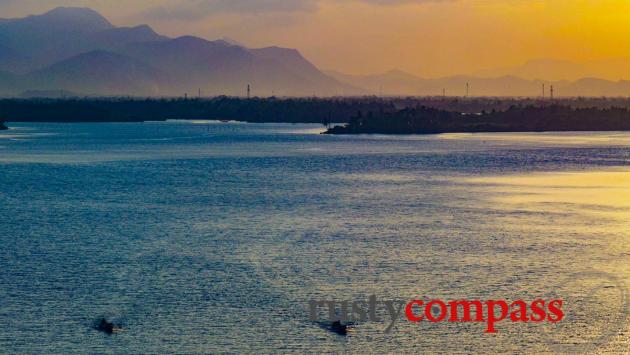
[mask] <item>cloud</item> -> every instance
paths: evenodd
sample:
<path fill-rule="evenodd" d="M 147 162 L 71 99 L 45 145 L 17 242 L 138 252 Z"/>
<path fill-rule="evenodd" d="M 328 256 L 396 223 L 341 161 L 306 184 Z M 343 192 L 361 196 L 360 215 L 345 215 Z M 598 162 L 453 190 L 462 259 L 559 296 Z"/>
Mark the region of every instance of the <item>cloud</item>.
<path fill-rule="evenodd" d="M 139 19 L 177 21 L 192 21 L 204 19 L 214 15 L 231 14 L 251 15 L 272 13 L 279 14 L 306 13 L 316 11 L 322 3 L 370 4 L 377 6 L 395 6 L 409 4 L 418 4 L 436 2 L 459 1 L 457 0 L 136 0 L 132 1 L 124 0 L 0 0 L 0 17 L 19 17 L 32 14 L 42 13 L 58 6 L 76 6 L 89 7 L 102 12 L 116 16 L 131 16 Z"/>
<path fill-rule="evenodd" d="M 169 20 L 196 20 L 205 18 L 214 15 L 230 13 L 241 14 L 279 13 L 306 12 L 313 11 L 317 9 L 318 0 L 215 0 L 181 0 L 174 4 L 164 5 L 152 7 L 142 13 L 142 15 L 152 19 Z"/>
<path fill-rule="evenodd" d="M 142 12 L 141 16 L 151 19 L 168 20 L 184 20 L 188 21 L 201 19 L 216 15 L 229 13 L 236 14 L 255 14 L 280 13 L 311 12 L 317 10 L 320 3 L 325 2 L 362 3 L 383 6 L 396 6 L 406 4 L 416 4 L 440 2 L 457 1 L 458 0 L 180 0 L 174 3 L 160 5 L 152 7 Z"/>
<path fill-rule="evenodd" d="M 421 4 L 428 3 L 445 2 L 458 1 L 456 0 L 348 0 L 350 1 L 366 3 L 387 6 L 393 6 L 405 4 Z"/>
<path fill-rule="evenodd" d="M 109 15 L 118 16 L 140 11 L 141 9 L 151 5 L 154 1 L 150 1 L 140 0 L 136 1 L 122 0 L 0 0 L 0 17 L 9 18 L 17 18 L 24 17 L 28 15 L 35 15 L 44 13 L 58 7 L 87 7 L 97 11 L 107 16 Z"/>

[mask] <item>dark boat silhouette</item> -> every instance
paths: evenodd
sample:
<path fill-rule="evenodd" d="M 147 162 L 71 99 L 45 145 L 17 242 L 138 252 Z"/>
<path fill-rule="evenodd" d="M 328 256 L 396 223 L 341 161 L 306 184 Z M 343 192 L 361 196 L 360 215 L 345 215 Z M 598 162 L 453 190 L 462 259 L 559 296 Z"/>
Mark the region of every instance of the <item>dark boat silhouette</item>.
<path fill-rule="evenodd" d="M 0 131 L 3 130 L 8 130 L 8 128 L 5 124 L 4 122 L 0 121 Z"/>
<path fill-rule="evenodd" d="M 120 331 L 123 329 L 119 326 L 115 325 L 111 322 L 107 321 L 105 318 L 101 318 L 99 322 L 97 324 L 95 328 L 99 331 L 103 332 L 107 334 L 112 334 Z"/>
<path fill-rule="evenodd" d="M 344 324 L 339 321 L 332 322 L 318 322 L 318 325 L 322 328 L 333 333 L 343 336 L 346 336 L 348 333 L 353 331 L 354 327 L 354 323 L 348 322 Z"/>

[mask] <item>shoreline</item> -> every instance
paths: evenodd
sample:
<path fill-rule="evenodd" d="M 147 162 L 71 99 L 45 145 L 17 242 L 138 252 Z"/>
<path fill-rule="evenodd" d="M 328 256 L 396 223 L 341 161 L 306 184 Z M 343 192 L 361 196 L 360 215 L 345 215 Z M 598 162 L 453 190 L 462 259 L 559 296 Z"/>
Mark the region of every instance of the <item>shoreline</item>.
<path fill-rule="evenodd" d="M 429 135 L 452 134 L 471 134 L 514 133 L 569 133 L 573 132 L 578 133 L 586 133 L 591 132 L 595 133 L 612 132 L 630 132 L 630 129 L 582 129 L 584 130 L 577 129 L 555 130 L 488 130 L 466 131 L 462 130 L 442 131 L 405 132 L 394 132 L 368 131 L 359 132 L 337 131 L 332 128 L 321 133 L 323 135 L 371 135 L 389 135 L 393 136 L 416 135 Z M 342 128 L 342 126 L 336 126 Z"/>
<path fill-rule="evenodd" d="M 368 112 L 365 116 L 360 112 L 344 125 L 329 128 L 324 134 L 433 134 L 456 133 L 512 133 L 569 132 L 630 131 L 630 108 L 573 108 L 569 106 L 551 105 L 553 106 L 513 106 L 504 111 L 484 111 L 473 114 L 442 110 L 424 106 L 404 109 L 394 112 Z"/>

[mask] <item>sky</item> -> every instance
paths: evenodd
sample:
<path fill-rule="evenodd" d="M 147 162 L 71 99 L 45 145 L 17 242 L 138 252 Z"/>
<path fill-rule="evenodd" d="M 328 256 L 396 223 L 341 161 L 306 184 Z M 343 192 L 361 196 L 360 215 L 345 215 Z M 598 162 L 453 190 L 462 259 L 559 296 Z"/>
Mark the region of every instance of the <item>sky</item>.
<path fill-rule="evenodd" d="M 17 17 L 44 12 L 58 6 L 82 6 L 92 8 L 100 12 L 116 25 L 149 24 L 160 33 L 171 36 L 192 34 L 209 39 L 228 37 L 252 47 L 275 45 L 296 48 L 320 68 L 354 74 L 380 73 L 396 68 L 425 77 L 480 73 L 487 69 L 517 66 L 533 59 L 550 58 L 580 62 L 630 57 L 630 0 L 318 0 L 0 0 L 0 17 Z M 625 73 L 611 73 L 622 78 Z"/>

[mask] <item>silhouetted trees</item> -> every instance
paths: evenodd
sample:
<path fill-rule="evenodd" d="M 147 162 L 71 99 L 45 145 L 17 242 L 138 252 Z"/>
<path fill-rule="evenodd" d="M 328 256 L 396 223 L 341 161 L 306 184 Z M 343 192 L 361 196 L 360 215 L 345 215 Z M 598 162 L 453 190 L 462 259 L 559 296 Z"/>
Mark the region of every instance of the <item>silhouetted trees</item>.
<path fill-rule="evenodd" d="M 543 131 L 630 130 L 630 100 L 622 98 L 586 98 L 549 100 L 505 98 L 445 98 L 441 97 L 407 98 L 387 98 L 367 97 L 345 98 L 254 98 L 248 99 L 223 96 L 209 99 L 168 98 L 162 99 L 112 98 L 31 99 L 0 99 L 0 113 L 4 121 L 57 122 L 105 122 L 159 121 L 169 119 L 207 119 L 258 122 L 317 123 L 328 126 L 333 123 L 349 123 L 344 127 L 332 127 L 328 133 L 410 133 Z"/>
<path fill-rule="evenodd" d="M 349 120 L 348 124 L 331 128 L 325 133 L 334 134 L 354 134 L 367 133 L 390 134 L 419 134 L 465 132 L 528 132 L 551 131 L 603 131 L 630 130 L 630 110 L 626 108 L 575 108 L 557 105 L 543 106 L 518 106 L 514 105 L 504 111 L 495 111 L 469 114 L 436 109 L 423 106 L 403 109 L 395 112 L 387 112 L 376 115 L 369 111 L 367 117 L 359 114 Z"/>
<path fill-rule="evenodd" d="M 292 99 L 256 98 L 246 99 L 230 97 L 218 97 L 211 99 L 131 99 L 127 98 L 109 99 L 14 99 L 0 100 L 0 109 L 7 121 L 94 122 L 108 121 L 113 122 L 144 121 L 159 121 L 169 119 L 209 119 L 257 122 L 322 123 L 326 124 L 347 122 L 357 110 L 395 111 L 394 105 L 390 102 L 373 98 L 349 99 L 320 99 L 298 98 Z"/>

